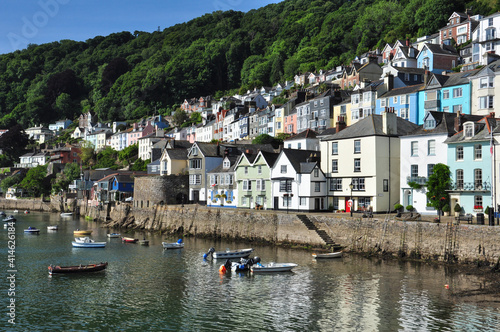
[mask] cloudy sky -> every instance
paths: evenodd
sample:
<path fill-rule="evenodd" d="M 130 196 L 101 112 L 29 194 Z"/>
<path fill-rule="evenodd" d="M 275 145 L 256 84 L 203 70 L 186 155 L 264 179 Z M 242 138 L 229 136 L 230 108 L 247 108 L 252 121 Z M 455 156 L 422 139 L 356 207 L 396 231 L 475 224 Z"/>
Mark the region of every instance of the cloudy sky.
<path fill-rule="evenodd" d="M 82 41 L 98 36 L 105 36 L 115 32 L 127 31 L 134 32 L 134 30 L 152 32 L 159 28 L 162 30 L 168 27 L 217 10 L 235 10 L 244 12 L 262 7 L 268 4 L 280 2 L 280 0 L 186 0 L 79 0 L 2 0 L 0 4 L 0 54 L 12 52 L 18 49 L 24 49 L 29 44 L 40 44 L 67 39 Z"/>

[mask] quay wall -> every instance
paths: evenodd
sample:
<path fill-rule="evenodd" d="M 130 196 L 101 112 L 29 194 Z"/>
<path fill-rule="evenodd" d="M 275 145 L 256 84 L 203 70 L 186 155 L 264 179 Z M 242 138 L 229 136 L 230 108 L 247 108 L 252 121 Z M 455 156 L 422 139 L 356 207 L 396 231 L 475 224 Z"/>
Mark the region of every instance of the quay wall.
<path fill-rule="evenodd" d="M 137 208 L 129 204 L 104 205 L 100 207 L 90 206 L 83 200 L 78 200 L 78 206 L 74 206 L 74 202 L 51 203 L 40 200 L 10 200 L 0 199 L 0 209 L 8 211 L 13 209 L 53 212 L 72 206 L 83 215 L 102 222 L 103 227 L 114 227 L 140 229 L 189 236 L 220 238 L 226 238 L 282 244 L 289 244 L 307 247 L 321 247 L 325 244 L 315 230 L 308 229 L 298 217 L 296 212 L 271 211 L 213 208 L 196 205 L 155 205 L 149 208 Z M 494 264 L 500 261 L 500 226 L 494 226 L 469 224 L 437 223 L 422 221 L 409 221 L 387 220 L 382 216 L 371 219 L 351 218 L 346 214 L 324 213 L 306 214 L 319 230 L 323 230 L 338 244 L 344 247 L 344 251 L 364 253 L 381 256 L 393 256 L 416 259 L 433 262 L 444 261 L 480 264 Z"/>

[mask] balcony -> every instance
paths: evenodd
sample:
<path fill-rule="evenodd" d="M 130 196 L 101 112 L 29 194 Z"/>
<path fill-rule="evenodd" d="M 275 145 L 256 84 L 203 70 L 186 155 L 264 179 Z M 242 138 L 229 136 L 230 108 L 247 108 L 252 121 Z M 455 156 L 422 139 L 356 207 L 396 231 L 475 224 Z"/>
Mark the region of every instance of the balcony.
<path fill-rule="evenodd" d="M 440 106 L 440 100 L 436 100 L 438 99 L 434 100 L 428 100 L 424 102 L 424 109 L 432 109 L 439 108 Z"/>
<path fill-rule="evenodd" d="M 451 185 L 450 190 L 453 191 L 491 191 L 491 184 L 487 182 L 480 183 L 470 182 L 453 182 Z"/>
<path fill-rule="evenodd" d="M 415 176 L 417 177 L 407 176 L 406 181 L 407 179 L 407 183 L 412 182 L 414 182 L 420 185 L 425 185 L 427 182 L 427 177 Z"/>

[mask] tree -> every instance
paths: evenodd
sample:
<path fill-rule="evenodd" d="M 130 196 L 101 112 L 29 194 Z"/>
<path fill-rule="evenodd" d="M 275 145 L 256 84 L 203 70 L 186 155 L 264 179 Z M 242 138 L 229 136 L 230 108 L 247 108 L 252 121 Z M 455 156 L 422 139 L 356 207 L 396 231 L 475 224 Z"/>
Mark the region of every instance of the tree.
<path fill-rule="evenodd" d="M 172 120 L 174 124 L 176 127 L 180 127 L 188 118 L 188 116 L 186 112 L 181 109 L 177 109 L 172 117 Z"/>
<path fill-rule="evenodd" d="M 69 185 L 74 180 L 80 178 L 80 166 L 76 163 L 67 163 L 65 167 L 61 173 L 57 174 L 53 181 L 52 188 L 52 193 L 57 193 L 61 190 L 67 190 Z"/>
<path fill-rule="evenodd" d="M 41 165 L 30 169 L 27 173 L 24 179 L 20 182 L 20 186 L 25 189 L 29 192 L 35 197 L 40 196 L 40 194 L 50 194 L 51 187 L 49 183 L 51 182 L 47 183 L 47 166 Z"/>
<path fill-rule="evenodd" d="M 95 156 L 94 147 L 90 142 L 85 141 L 85 143 L 81 146 L 79 156 L 82 163 L 82 165 L 86 166 L 86 167 L 90 166 L 93 162 Z"/>
<path fill-rule="evenodd" d="M 118 152 L 118 159 L 124 166 L 128 166 L 133 160 L 137 159 L 138 153 L 138 143 L 131 145 Z"/>
<path fill-rule="evenodd" d="M 271 144 L 275 149 L 279 147 L 279 146 L 282 142 L 282 140 L 277 139 L 267 134 L 262 134 L 256 137 L 252 140 L 252 144 Z"/>
<path fill-rule="evenodd" d="M 119 167 L 116 162 L 118 159 L 118 152 L 112 148 L 108 146 L 103 149 L 97 154 L 96 158 L 96 162 L 93 168 L 95 169 L 98 168 L 105 168 L 118 169 Z"/>
<path fill-rule="evenodd" d="M 28 136 L 24 131 L 22 127 L 18 124 L 8 129 L 7 132 L 0 136 L 0 149 L 4 155 L 8 157 L 11 165 L 23 154 L 25 148 L 31 141 Z"/>
<path fill-rule="evenodd" d="M 140 158 L 136 160 L 130 169 L 132 171 L 146 171 L 147 169 L 147 164 L 150 162 L 140 159 Z"/>
<path fill-rule="evenodd" d="M 448 166 L 444 164 L 441 163 L 434 165 L 432 174 L 428 177 L 427 186 L 427 191 L 426 195 L 429 200 L 430 204 L 439 211 L 447 204 L 449 204 L 449 196 L 447 190 L 449 190 L 451 185 L 451 172 Z"/>
<path fill-rule="evenodd" d="M 14 186 L 18 184 L 22 181 L 23 178 L 21 174 L 16 174 L 8 177 L 1 181 L 0 186 L 0 187 L 5 194 L 9 188 Z"/>

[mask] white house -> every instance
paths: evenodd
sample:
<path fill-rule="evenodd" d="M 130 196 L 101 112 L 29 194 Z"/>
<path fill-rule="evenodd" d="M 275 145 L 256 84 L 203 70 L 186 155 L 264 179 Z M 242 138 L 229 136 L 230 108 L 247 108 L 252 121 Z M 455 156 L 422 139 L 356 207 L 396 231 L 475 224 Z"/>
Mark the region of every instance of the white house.
<path fill-rule="evenodd" d="M 306 150 L 319 151 L 320 149 L 320 141 L 317 137 L 317 133 L 310 129 L 308 129 L 300 133 L 290 137 L 284 140 L 284 147 L 288 149 Z"/>

